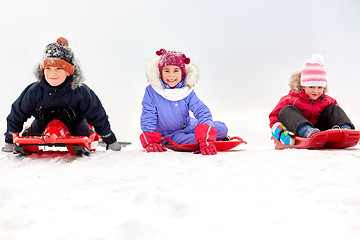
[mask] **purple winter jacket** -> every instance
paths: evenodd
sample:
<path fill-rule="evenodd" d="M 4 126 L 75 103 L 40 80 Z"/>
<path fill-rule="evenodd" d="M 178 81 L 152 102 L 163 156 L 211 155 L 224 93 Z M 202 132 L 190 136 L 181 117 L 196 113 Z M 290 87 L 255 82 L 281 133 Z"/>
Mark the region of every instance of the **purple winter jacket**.
<path fill-rule="evenodd" d="M 150 85 L 146 87 L 145 94 L 142 103 L 141 128 L 143 132 L 147 132 L 158 131 L 163 136 L 173 133 L 186 127 L 190 124 L 191 118 L 188 111 L 192 112 L 198 123 L 205 123 L 213 126 L 213 122 L 211 113 L 208 107 L 198 98 L 193 89 L 193 88 L 197 81 L 197 70 L 195 66 L 191 64 L 187 66 L 187 74 L 185 79 L 177 85 L 174 89 L 170 89 L 167 85 L 163 83 L 159 75 L 159 71 L 157 65 L 159 58 L 155 58 L 148 66 L 147 75 Z"/>

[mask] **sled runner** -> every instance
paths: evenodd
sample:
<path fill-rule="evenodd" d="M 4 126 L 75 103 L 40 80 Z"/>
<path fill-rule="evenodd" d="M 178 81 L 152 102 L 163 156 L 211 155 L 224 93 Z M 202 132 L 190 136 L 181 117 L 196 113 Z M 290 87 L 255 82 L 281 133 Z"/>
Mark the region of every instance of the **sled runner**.
<path fill-rule="evenodd" d="M 296 136 L 294 137 L 295 141 L 295 145 L 285 145 L 276 139 L 272 137 L 274 139 L 275 149 L 279 150 L 292 148 L 301 149 L 318 149 L 322 148 L 327 149 L 336 149 L 352 147 L 358 144 L 360 137 L 360 131 L 351 130 L 345 129 L 329 129 L 331 130 L 322 131 L 313 135 L 309 138 L 304 138 Z"/>
<path fill-rule="evenodd" d="M 170 145 L 166 145 L 162 144 L 162 146 L 163 146 L 174 151 L 189 152 L 193 152 L 199 150 L 199 144 L 197 143 L 177 144 L 176 142 L 169 138 L 163 137 L 161 142 L 167 141 L 172 144 Z M 214 144 L 218 152 L 226 151 L 232 149 L 237 146 L 243 143 L 248 143 L 239 137 L 235 136 L 236 137 L 232 137 L 230 141 L 215 141 Z"/>
<path fill-rule="evenodd" d="M 26 155 L 32 153 L 42 152 L 43 150 L 39 148 L 52 147 L 66 147 L 68 152 L 73 152 L 77 155 L 88 155 L 97 148 L 100 137 L 96 132 L 92 132 L 89 137 L 85 136 L 71 136 L 71 135 L 64 123 L 59 120 L 52 120 L 48 125 L 41 136 L 28 136 L 20 137 L 18 133 L 13 133 L 13 141 L 15 145 L 14 152 L 22 155 Z"/>

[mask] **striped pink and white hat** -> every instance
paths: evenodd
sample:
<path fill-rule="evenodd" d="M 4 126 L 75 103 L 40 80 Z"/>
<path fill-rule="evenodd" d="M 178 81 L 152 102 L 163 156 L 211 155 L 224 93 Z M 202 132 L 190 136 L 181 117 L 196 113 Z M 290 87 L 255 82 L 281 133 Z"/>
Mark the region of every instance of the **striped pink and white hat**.
<path fill-rule="evenodd" d="M 317 86 L 326 87 L 327 83 L 326 70 L 325 72 L 324 61 L 323 56 L 319 54 L 314 54 L 311 59 L 306 61 L 303 68 L 301 73 L 300 82 L 301 86 Z"/>

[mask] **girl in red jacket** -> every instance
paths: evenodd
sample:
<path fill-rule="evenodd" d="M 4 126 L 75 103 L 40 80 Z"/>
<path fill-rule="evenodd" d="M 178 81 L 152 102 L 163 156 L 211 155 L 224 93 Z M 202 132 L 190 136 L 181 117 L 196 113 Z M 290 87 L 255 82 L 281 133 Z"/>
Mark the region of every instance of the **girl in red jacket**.
<path fill-rule="evenodd" d="M 337 127 L 349 129 L 355 129 L 349 118 L 345 113 L 338 105 L 337 101 L 333 98 L 325 94 L 327 91 L 327 78 L 322 55 L 318 54 L 314 54 L 311 59 L 306 61 L 302 70 L 292 74 L 289 83 L 291 89 L 287 96 L 282 97 L 269 116 L 272 135 L 286 145 L 293 145 L 295 142 L 292 137 L 294 134 L 298 136 L 308 138 L 317 132 Z"/>

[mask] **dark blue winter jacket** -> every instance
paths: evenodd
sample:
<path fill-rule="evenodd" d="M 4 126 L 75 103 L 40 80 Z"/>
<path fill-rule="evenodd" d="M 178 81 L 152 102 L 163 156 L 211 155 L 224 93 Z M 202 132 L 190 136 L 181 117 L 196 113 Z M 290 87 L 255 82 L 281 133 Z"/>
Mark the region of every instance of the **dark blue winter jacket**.
<path fill-rule="evenodd" d="M 49 110 L 56 109 L 60 109 L 65 107 L 71 109 L 72 115 L 68 117 L 72 119 L 62 119 L 60 120 L 76 123 L 84 119 L 86 119 L 89 124 L 93 126 L 98 134 L 103 137 L 103 140 L 110 143 L 116 141 L 115 136 L 111 130 L 107 115 L 98 97 L 87 85 L 83 84 L 83 79 L 80 71 L 75 68 L 74 74 L 66 79 L 64 83 L 59 86 L 55 87 L 50 86 L 46 81 L 43 74 L 40 70 L 35 72 L 38 79 L 38 81 L 33 83 L 26 87 L 16 101 L 12 104 L 11 111 L 7 118 L 7 130 L 5 134 L 6 140 L 12 139 L 12 133 L 16 132 L 20 133 L 23 128 L 23 124 L 32 116 L 36 119 L 43 120 L 44 113 L 49 114 Z"/>

